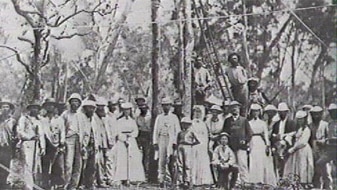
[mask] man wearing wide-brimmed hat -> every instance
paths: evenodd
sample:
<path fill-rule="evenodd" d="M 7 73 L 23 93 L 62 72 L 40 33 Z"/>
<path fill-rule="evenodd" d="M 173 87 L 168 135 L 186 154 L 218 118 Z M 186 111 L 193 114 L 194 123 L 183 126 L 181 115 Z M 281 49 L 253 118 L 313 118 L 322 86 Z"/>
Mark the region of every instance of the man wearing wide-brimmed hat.
<path fill-rule="evenodd" d="M 26 108 L 28 112 L 26 115 L 22 115 L 18 121 L 17 130 L 17 135 L 20 140 L 19 144 L 21 144 L 22 150 L 24 156 L 22 162 L 26 164 L 24 164 L 24 173 L 23 173 L 25 184 L 25 189 L 33 189 L 34 184 L 35 184 L 33 175 L 38 174 L 37 168 L 41 167 L 41 161 L 40 156 L 44 156 L 45 152 L 46 144 L 45 142 L 44 131 L 41 125 L 41 123 L 38 119 L 38 113 L 41 108 L 40 104 L 36 103 L 30 103 Z"/>
<path fill-rule="evenodd" d="M 64 122 L 60 116 L 59 118 L 58 111 L 58 104 L 54 98 L 46 98 L 41 107 L 46 111 L 46 115 L 40 119 L 41 121 L 42 127 L 45 133 L 46 143 L 46 155 L 42 158 L 42 162 L 43 182 L 42 187 L 46 189 L 63 187 L 64 181 L 64 161 L 65 139 L 65 127 Z"/>
<path fill-rule="evenodd" d="M 4 165 L 5 167 L 9 168 L 12 154 L 10 154 L 13 150 L 14 152 L 13 145 L 17 142 L 13 142 L 15 141 L 15 136 L 14 127 L 16 123 L 15 119 L 11 117 L 11 115 L 14 110 L 14 105 L 8 100 L 1 100 L 0 105 L 2 112 L 0 124 L 0 153 L 1 151 L 0 158 L 0 163 Z M 0 170 L 0 189 L 4 189 L 8 188 L 6 180 L 8 175 L 8 172 L 4 170 Z"/>
<path fill-rule="evenodd" d="M 153 138 L 153 145 L 156 152 L 157 157 L 158 161 L 158 177 L 161 187 L 164 187 L 164 180 L 170 178 L 170 174 L 166 173 L 166 169 L 169 162 L 168 160 L 175 150 L 176 150 L 177 146 L 176 142 L 177 136 L 180 130 L 181 130 L 180 125 L 178 118 L 175 114 L 171 113 L 170 110 L 172 103 L 172 99 L 165 97 L 167 98 L 163 98 L 161 102 L 163 110 L 163 113 L 157 116 L 154 127 Z"/>
<path fill-rule="evenodd" d="M 82 162 L 81 151 L 83 143 L 83 131 L 81 125 L 83 118 L 78 110 L 81 104 L 82 100 L 81 96 L 77 93 L 73 93 L 69 98 L 67 103 L 70 105 L 68 110 L 64 111 L 60 117 L 64 120 L 65 128 L 65 142 L 66 146 L 65 163 L 65 185 L 67 189 L 73 189 L 78 187 L 80 179 Z"/>
<path fill-rule="evenodd" d="M 280 102 L 277 109 L 280 119 L 280 120 L 276 122 L 272 128 L 272 132 L 271 141 L 272 150 L 274 153 L 274 163 L 280 177 L 283 177 L 283 171 L 285 162 L 284 158 L 284 154 L 290 146 L 294 137 L 291 134 L 295 132 L 296 131 L 296 127 L 295 122 L 288 117 L 289 112 L 290 110 L 288 106 L 285 102 Z"/>

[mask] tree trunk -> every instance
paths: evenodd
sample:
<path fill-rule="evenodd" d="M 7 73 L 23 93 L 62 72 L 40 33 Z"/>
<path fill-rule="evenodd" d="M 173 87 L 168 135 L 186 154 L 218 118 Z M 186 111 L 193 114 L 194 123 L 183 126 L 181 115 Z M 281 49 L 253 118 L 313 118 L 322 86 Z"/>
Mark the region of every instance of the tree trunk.
<path fill-rule="evenodd" d="M 98 72 L 96 80 L 94 86 L 94 93 L 98 93 L 97 92 L 102 86 L 104 78 L 104 76 L 109 64 L 111 64 L 111 59 L 113 56 L 113 52 L 117 43 L 118 39 L 123 28 L 123 23 L 125 23 L 128 14 L 131 10 L 131 7 L 132 3 L 136 0 L 128 0 L 129 2 L 124 9 L 120 19 L 116 22 L 116 28 L 113 33 L 108 46 L 106 53 L 103 58 L 103 60 Z"/>
<path fill-rule="evenodd" d="M 320 65 L 323 64 L 324 64 L 324 59 L 327 52 L 327 48 L 323 45 L 321 45 L 321 50 L 313 66 L 313 70 L 311 75 L 311 79 L 309 87 L 309 93 L 311 100 L 314 100 L 315 95 L 314 91 L 315 87 L 316 76 Z"/>
<path fill-rule="evenodd" d="M 192 56 L 194 45 L 194 35 L 192 25 L 192 10 L 191 12 L 192 5 L 191 0 L 183 0 L 183 19 L 185 20 L 184 33 L 184 86 L 184 95 L 183 99 L 184 103 L 184 112 L 185 116 L 187 116 L 191 117 L 192 105 L 192 65 L 191 60 L 192 62 Z"/>
<path fill-rule="evenodd" d="M 151 122 L 152 130 L 158 113 L 159 100 L 158 102 L 159 85 L 158 81 L 159 79 L 158 75 L 159 69 L 158 58 L 159 60 L 159 38 L 158 40 L 159 32 L 159 28 L 157 22 L 158 11 L 160 4 L 160 0 L 152 0 L 151 5 L 151 10 L 152 32 L 152 55 L 151 62 L 152 84 L 152 99 Z M 153 169 L 151 172 L 150 181 L 155 182 L 157 179 L 156 165 L 152 162 L 151 163 Z"/>

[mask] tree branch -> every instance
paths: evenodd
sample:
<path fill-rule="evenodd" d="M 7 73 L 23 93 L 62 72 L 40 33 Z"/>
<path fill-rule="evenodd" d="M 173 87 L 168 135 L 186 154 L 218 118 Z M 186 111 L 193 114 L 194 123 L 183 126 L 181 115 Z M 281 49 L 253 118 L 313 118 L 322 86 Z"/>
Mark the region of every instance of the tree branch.
<path fill-rule="evenodd" d="M 30 12 L 25 11 L 20 8 L 19 3 L 20 0 L 11 0 L 15 10 L 19 15 L 25 18 L 30 25 L 30 26 L 35 27 L 34 20 L 33 21 L 32 17 L 29 16 Z"/>
<path fill-rule="evenodd" d="M 18 37 L 19 40 L 29 43 L 33 48 L 34 44 L 31 40 L 30 40 L 26 38 L 22 37 Z"/>
<path fill-rule="evenodd" d="M 70 39 L 76 36 L 84 36 L 90 34 L 90 32 L 86 33 L 82 33 L 84 34 L 79 33 L 75 33 L 68 35 L 57 36 L 53 35 L 51 37 L 58 40 L 63 39 Z"/>
<path fill-rule="evenodd" d="M 1 45 L 0 44 L 0 48 L 4 48 L 12 51 L 15 53 L 17 61 L 23 65 L 28 73 L 31 74 L 33 74 L 28 64 L 27 64 L 22 60 L 20 55 L 18 51 L 15 49 L 7 46 Z"/>

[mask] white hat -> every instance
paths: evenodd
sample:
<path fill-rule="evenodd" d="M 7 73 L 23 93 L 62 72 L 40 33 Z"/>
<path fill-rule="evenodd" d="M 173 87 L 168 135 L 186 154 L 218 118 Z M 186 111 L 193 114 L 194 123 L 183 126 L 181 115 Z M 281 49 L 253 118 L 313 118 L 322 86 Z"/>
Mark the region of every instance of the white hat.
<path fill-rule="evenodd" d="M 277 111 L 277 109 L 274 105 L 271 104 L 267 105 L 264 109 L 264 111 Z"/>
<path fill-rule="evenodd" d="M 309 112 L 322 112 L 323 110 L 323 108 L 319 106 L 315 106 L 309 110 L 311 111 Z"/>
<path fill-rule="evenodd" d="M 130 109 L 134 106 L 129 102 L 124 102 L 126 103 L 122 103 L 121 106 L 122 109 Z"/>
<path fill-rule="evenodd" d="M 280 103 L 279 103 L 278 107 L 278 111 L 289 111 L 288 105 L 286 103 L 282 102 Z"/>
<path fill-rule="evenodd" d="M 335 103 L 331 103 L 328 108 L 328 110 L 336 110 L 337 109 L 337 105 Z"/>
<path fill-rule="evenodd" d="M 302 109 L 306 109 L 310 110 L 314 107 L 311 105 L 307 104 L 303 106 Z"/>
<path fill-rule="evenodd" d="M 247 80 L 249 81 L 254 81 L 259 82 L 259 79 L 255 77 L 252 77 Z"/>
<path fill-rule="evenodd" d="M 230 104 L 230 106 L 235 106 L 236 105 L 241 106 L 241 104 L 237 101 L 233 100 L 235 101 L 231 101 Z"/>
<path fill-rule="evenodd" d="M 171 99 L 167 97 L 163 98 L 162 97 L 161 104 L 172 104 L 173 103 Z"/>
<path fill-rule="evenodd" d="M 77 100 L 82 101 L 82 99 L 80 95 L 81 94 L 75 93 L 71 94 L 71 95 L 68 100 L 69 103 L 72 99 L 79 99 Z"/>
<path fill-rule="evenodd" d="M 211 107 L 211 111 L 212 110 L 222 111 L 221 107 L 218 105 L 214 105 Z"/>
<path fill-rule="evenodd" d="M 299 110 L 298 112 L 297 110 L 295 117 L 299 119 L 300 118 L 305 118 L 307 116 L 307 112 L 303 111 L 304 110 Z"/>
<path fill-rule="evenodd" d="M 98 97 L 96 101 L 96 105 L 99 106 L 97 105 L 103 106 L 107 106 L 107 100 L 106 99 L 102 97 Z"/>
<path fill-rule="evenodd" d="M 192 124 L 192 120 L 188 117 L 184 117 L 181 119 L 181 123 L 185 123 Z"/>
<path fill-rule="evenodd" d="M 222 101 L 223 102 L 220 98 L 215 97 L 217 96 L 212 95 L 210 96 L 204 101 L 210 104 L 221 105 L 222 105 Z"/>
<path fill-rule="evenodd" d="M 219 134 L 218 137 L 219 138 L 224 137 L 222 136 L 226 136 L 228 139 L 230 135 L 228 133 L 224 132 L 223 132 Z"/>
<path fill-rule="evenodd" d="M 223 102 L 224 107 L 225 106 L 229 106 L 230 105 L 230 101 L 226 100 Z"/>
<path fill-rule="evenodd" d="M 253 110 L 262 110 L 262 107 L 258 104 L 255 103 L 251 105 L 250 109 Z"/>
<path fill-rule="evenodd" d="M 85 99 L 82 103 L 82 107 L 87 106 L 97 107 L 96 106 L 96 102 L 92 100 Z"/>

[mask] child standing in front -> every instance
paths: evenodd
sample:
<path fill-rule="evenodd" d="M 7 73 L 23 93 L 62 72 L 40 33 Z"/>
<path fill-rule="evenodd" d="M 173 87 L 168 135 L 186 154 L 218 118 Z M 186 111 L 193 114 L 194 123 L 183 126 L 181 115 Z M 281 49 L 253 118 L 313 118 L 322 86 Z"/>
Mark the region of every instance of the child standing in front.
<path fill-rule="evenodd" d="M 217 187 L 220 188 L 228 189 L 229 174 L 232 173 L 232 176 L 230 182 L 229 189 L 230 189 L 234 188 L 236 181 L 238 177 L 238 168 L 236 164 L 236 158 L 234 153 L 228 145 L 229 134 L 224 132 L 219 135 L 219 144 L 215 149 L 213 153 L 212 159 L 212 163 L 210 164 L 214 165 L 217 169 L 218 176 Z"/>
<path fill-rule="evenodd" d="M 184 117 L 183 119 L 182 117 L 181 123 L 182 131 L 179 132 L 177 140 L 178 142 L 178 158 L 179 170 L 179 174 L 181 181 L 183 184 L 182 185 L 188 188 L 192 188 L 193 186 L 191 179 L 191 167 L 193 156 L 193 146 L 198 144 L 200 143 L 196 135 L 191 128 L 192 124 L 192 120 L 188 117 Z"/>

